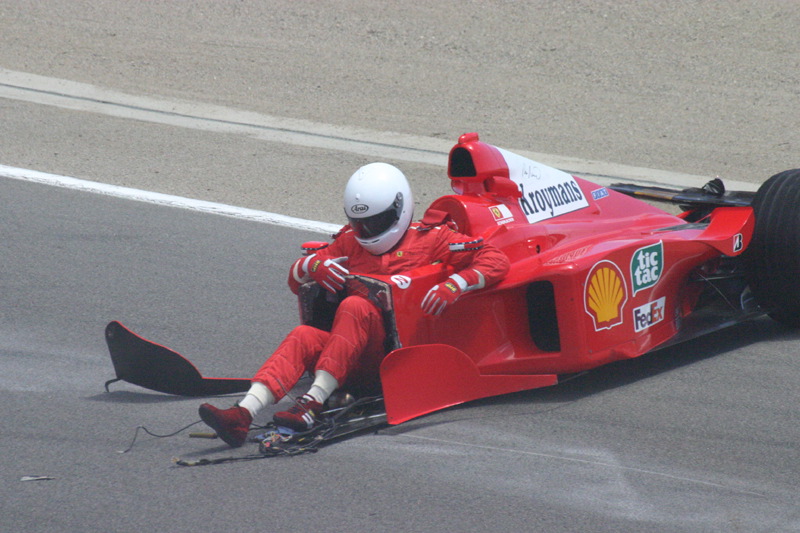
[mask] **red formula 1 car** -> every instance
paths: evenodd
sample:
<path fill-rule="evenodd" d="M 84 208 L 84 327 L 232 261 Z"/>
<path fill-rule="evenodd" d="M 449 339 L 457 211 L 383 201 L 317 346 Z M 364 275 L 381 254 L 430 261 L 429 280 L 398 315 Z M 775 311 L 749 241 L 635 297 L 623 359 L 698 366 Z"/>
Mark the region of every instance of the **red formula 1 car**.
<path fill-rule="evenodd" d="M 369 297 L 382 308 L 387 331 L 388 354 L 380 368 L 387 418 L 393 425 L 433 411 L 475 399 L 556 384 L 560 377 L 636 356 L 767 313 L 792 327 L 800 324 L 800 169 L 774 175 L 755 192 L 726 192 L 721 180 L 713 180 L 701 188 L 677 190 L 629 185 L 601 186 L 480 141 L 476 133 L 462 135 L 449 154 L 448 174 L 455 194 L 436 199 L 429 208 L 447 213 L 460 232 L 482 237 L 508 254 L 512 266 L 505 280 L 486 290 L 467 293 L 440 317 L 423 316 L 419 303 L 430 287 L 451 274 L 444 265 L 430 265 L 396 276 L 350 276 L 345 292 Z M 116 322 L 106 332 L 118 377 L 155 390 L 183 394 L 205 394 L 247 389 L 249 381 L 204 378 L 184 359 L 183 370 L 158 369 L 153 360 L 142 366 L 143 346 L 135 347 L 136 338 Z M 301 321 L 322 328 L 328 327 L 337 303 L 311 282 L 300 289 Z M 675 216 L 641 199 L 674 203 L 683 211 Z M 161 347 L 161 352 L 151 356 L 159 360 L 176 355 Z"/>

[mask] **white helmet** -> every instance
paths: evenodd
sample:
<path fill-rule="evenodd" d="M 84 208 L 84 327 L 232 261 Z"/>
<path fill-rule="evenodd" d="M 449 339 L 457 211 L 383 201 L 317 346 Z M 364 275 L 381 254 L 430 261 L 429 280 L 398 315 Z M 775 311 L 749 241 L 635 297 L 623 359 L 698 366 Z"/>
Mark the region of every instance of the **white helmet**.
<path fill-rule="evenodd" d="M 357 241 L 369 252 L 375 255 L 383 254 L 396 245 L 404 235 L 412 220 L 414 204 L 410 187 L 404 175 L 397 167 L 384 163 L 372 163 L 358 169 L 349 179 L 344 192 L 344 209 L 350 225 L 355 233 Z"/>

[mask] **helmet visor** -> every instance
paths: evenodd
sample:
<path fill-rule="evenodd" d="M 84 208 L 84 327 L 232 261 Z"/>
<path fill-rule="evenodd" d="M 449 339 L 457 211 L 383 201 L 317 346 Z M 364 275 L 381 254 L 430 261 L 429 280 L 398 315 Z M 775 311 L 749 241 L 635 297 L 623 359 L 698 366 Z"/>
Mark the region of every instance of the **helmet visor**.
<path fill-rule="evenodd" d="M 402 212 L 403 204 L 403 198 L 401 193 L 398 193 L 393 203 L 385 210 L 377 214 L 366 217 L 359 218 L 347 216 L 350 225 L 358 238 L 363 239 L 370 239 L 378 236 L 390 229 L 399 219 Z"/>

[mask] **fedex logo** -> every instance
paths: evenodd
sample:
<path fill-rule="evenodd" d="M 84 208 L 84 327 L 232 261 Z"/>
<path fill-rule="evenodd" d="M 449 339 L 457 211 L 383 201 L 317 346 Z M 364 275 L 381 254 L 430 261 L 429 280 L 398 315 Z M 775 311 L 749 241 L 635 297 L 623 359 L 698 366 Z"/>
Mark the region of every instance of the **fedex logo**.
<path fill-rule="evenodd" d="M 644 305 L 633 309 L 633 319 L 635 332 L 640 332 L 660 322 L 664 319 L 665 305 L 665 297 L 662 297 L 657 300 L 648 303 Z"/>

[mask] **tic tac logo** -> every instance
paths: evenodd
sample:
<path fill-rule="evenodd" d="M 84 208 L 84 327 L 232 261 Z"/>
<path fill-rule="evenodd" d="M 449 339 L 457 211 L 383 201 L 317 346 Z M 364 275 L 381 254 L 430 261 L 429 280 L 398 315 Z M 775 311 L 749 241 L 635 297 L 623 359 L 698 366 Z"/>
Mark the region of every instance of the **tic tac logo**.
<path fill-rule="evenodd" d="M 636 308 L 633 311 L 634 328 L 635 332 L 640 332 L 660 322 L 664 319 L 665 303 L 666 297 L 661 297 L 659 299 Z"/>
<path fill-rule="evenodd" d="M 663 255 L 663 246 L 662 241 L 658 243 L 636 250 L 633 255 L 631 261 L 631 276 L 633 292 L 634 295 L 641 290 L 654 286 L 658 281 L 662 273 L 664 264 Z"/>
<path fill-rule="evenodd" d="M 613 328 L 623 322 L 623 310 L 628 298 L 626 283 L 619 267 L 611 261 L 604 260 L 595 264 L 587 277 L 584 299 L 586 312 L 592 317 L 596 331 Z"/>

